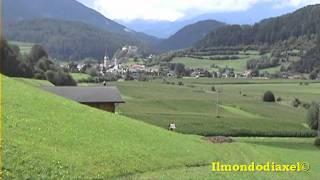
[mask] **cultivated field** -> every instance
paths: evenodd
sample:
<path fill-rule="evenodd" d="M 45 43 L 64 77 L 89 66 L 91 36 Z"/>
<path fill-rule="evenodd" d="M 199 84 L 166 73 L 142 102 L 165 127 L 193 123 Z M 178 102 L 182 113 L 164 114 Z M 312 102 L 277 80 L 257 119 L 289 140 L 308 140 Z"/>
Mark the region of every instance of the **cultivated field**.
<path fill-rule="evenodd" d="M 152 82 L 120 82 L 116 83 L 127 103 L 120 106 L 119 113 L 160 127 L 167 128 L 168 124 L 172 122 L 177 123 L 177 131 L 185 133 L 204 135 L 261 136 L 310 136 L 311 132 L 305 123 L 305 118 L 306 110 L 302 107 L 295 108 L 291 104 L 294 98 L 298 98 L 302 103 L 308 103 L 314 100 L 319 100 L 320 94 L 320 84 L 307 82 L 307 85 L 300 85 L 299 81 L 295 80 L 251 80 L 253 81 L 231 79 L 226 81 L 221 79 L 215 80 L 207 78 L 201 79 L 168 79 L 165 81 L 176 83 L 174 85 L 163 83 L 162 80 L 156 80 Z M 276 98 L 281 97 L 282 101 L 275 103 L 268 103 L 262 102 L 262 96 L 268 89 L 275 93 Z M 219 104 L 218 109 L 220 118 L 217 118 L 217 93 L 211 90 L 212 86 L 215 86 L 216 91 L 222 91 L 219 94 Z M 183 82 L 184 86 L 178 86 L 178 81 Z"/>

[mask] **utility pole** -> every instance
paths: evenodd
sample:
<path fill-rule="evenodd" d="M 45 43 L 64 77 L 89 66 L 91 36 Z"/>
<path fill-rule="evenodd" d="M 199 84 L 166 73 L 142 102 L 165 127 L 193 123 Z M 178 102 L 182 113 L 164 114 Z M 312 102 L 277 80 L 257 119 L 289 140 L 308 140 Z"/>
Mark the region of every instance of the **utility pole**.
<path fill-rule="evenodd" d="M 219 107 L 220 101 L 219 103 L 220 99 L 220 93 L 222 92 L 222 88 L 221 91 L 218 87 L 217 89 L 216 98 L 216 117 L 219 118 L 220 118 L 219 111 Z"/>
<path fill-rule="evenodd" d="M 318 118 L 318 128 L 317 133 L 318 131 L 318 137 L 320 137 L 320 107 L 319 105 Z"/>
<path fill-rule="evenodd" d="M 217 91 L 216 95 L 217 93 L 216 100 L 216 117 L 219 118 L 219 90 L 217 90 Z"/>

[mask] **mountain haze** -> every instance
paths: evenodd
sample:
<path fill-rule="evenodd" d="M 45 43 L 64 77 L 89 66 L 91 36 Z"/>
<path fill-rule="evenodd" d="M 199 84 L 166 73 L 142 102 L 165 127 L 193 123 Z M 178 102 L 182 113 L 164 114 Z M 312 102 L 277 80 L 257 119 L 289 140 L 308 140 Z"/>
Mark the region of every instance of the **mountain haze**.
<path fill-rule="evenodd" d="M 219 12 L 205 13 L 203 14 L 190 16 L 191 15 L 186 14 L 186 17 L 172 22 L 170 21 L 165 21 L 147 20 L 139 19 L 130 21 L 126 21 L 116 20 L 119 22 L 134 30 L 139 32 L 143 32 L 157 37 L 164 38 L 168 38 L 176 33 L 180 29 L 188 25 L 193 24 L 199 21 L 203 21 L 205 20 L 212 19 L 229 24 L 251 24 L 251 25 L 260 21 L 263 19 L 278 16 L 283 15 L 287 13 L 293 12 L 296 8 L 288 6 L 288 7 L 277 8 L 273 8 L 272 2 L 260 2 L 245 11 L 228 12 L 228 11 L 223 12 Z"/>
<path fill-rule="evenodd" d="M 162 51 L 173 50 L 182 49 L 191 47 L 197 42 L 202 39 L 210 32 L 216 30 L 216 29 L 226 25 L 224 23 L 213 20 L 207 20 L 205 21 L 201 21 L 194 24 L 189 25 L 183 28 L 169 38 L 161 42 L 161 43 L 156 47 Z"/>

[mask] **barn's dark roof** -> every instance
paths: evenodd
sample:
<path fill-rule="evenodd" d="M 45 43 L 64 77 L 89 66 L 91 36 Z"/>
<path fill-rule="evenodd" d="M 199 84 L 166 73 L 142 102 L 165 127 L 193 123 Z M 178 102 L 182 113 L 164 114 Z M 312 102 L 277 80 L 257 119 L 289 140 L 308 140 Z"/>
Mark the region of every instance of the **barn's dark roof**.
<path fill-rule="evenodd" d="M 56 87 L 43 87 L 43 89 L 50 92 L 63 97 L 82 103 L 103 103 L 107 102 L 116 103 L 124 103 L 124 101 L 121 96 L 120 93 L 116 87 L 97 86 L 97 87 L 93 86 L 83 87 L 60 87 L 54 86 Z"/>

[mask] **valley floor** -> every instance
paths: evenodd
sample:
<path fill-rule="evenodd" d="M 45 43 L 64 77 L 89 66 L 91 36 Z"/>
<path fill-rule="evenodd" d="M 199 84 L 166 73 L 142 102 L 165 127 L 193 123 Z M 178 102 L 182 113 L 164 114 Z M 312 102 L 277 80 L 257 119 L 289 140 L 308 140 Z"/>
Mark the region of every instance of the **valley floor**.
<path fill-rule="evenodd" d="M 163 128 L 167 128 L 169 123 L 175 123 L 177 126 L 177 131 L 182 133 L 203 135 L 206 136 L 218 135 L 237 136 L 274 136 L 278 137 L 289 136 L 309 137 L 313 134 L 305 123 L 305 118 L 306 110 L 303 105 L 319 99 L 320 95 L 320 83 L 313 81 L 303 81 L 301 86 L 299 80 L 269 80 L 215 79 L 205 78 L 195 79 L 195 78 L 171 79 L 167 78 L 164 83 L 161 79 L 150 82 L 118 82 L 114 84 L 119 88 L 126 102 L 125 104 L 119 106 L 119 113 Z M 263 94 L 269 90 L 275 94 L 276 98 L 282 100 L 275 103 L 267 103 L 262 101 Z M 299 107 L 293 107 L 292 102 L 297 98 L 301 103 Z M 211 91 L 213 86 L 216 91 Z M 221 117 L 217 118 L 217 113 Z M 180 81 L 183 85 L 179 86 Z"/>

